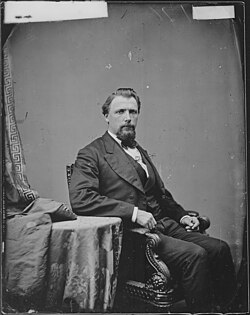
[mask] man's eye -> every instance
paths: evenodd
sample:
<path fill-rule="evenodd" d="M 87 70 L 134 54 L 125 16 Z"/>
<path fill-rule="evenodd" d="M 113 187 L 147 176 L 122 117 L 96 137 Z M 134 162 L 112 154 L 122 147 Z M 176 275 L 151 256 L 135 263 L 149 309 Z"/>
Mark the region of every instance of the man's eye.
<path fill-rule="evenodd" d="M 116 113 L 121 114 L 123 114 L 125 111 L 124 110 L 120 110 Z"/>
<path fill-rule="evenodd" d="M 137 111 L 135 110 L 131 110 L 129 111 L 130 115 L 136 115 L 137 113 Z"/>

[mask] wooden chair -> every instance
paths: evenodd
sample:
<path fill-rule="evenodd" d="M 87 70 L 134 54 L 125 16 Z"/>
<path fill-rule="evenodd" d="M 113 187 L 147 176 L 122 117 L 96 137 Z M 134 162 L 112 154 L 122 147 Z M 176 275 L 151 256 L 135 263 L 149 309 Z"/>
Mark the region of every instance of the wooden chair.
<path fill-rule="evenodd" d="M 164 312 L 169 311 L 172 306 L 183 299 L 183 295 L 178 284 L 178 280 L 173 278 L 168 267 L 159 257 L 155 251 L 160 241 L 159 235 L 150 232 L 144 228 L 134 228 L 126 232 L 126 242 L 123 242 L 120 262 L 118 282 L 118 286 L 114 311 L 121 312 L 142 312 L 151 311 Z M 197 216 L 200 222 L 200 232 L 205 234 L 205 230 L 210 226 L 210 220 L 205 216 L 199 216 L 198 212 L 193 211 L 189 211 L 189 215 Z M 73 164 L 66 166 L 67 182 L 69 186 L 73 169 Z"/>

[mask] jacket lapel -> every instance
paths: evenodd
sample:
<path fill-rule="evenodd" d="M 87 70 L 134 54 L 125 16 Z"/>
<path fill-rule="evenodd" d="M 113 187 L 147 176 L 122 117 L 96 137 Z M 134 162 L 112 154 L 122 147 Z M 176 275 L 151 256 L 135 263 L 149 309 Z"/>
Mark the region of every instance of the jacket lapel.
<path fill-rule="evenodd" d="M 102 137 L 105 147 L 107 153 L 104 157 L 110 166 L 117 174 L 118 175 L 130 184 L 144 193 L 145 192 L 138 174 L 134 167 L 131 163 L 129 159 L 126 154 L 116 141 L 106 132 Z"/>
<path fill-rule="evenodd" d="M 146 150 L 145 150 L 139 145 L 138 144 L 138 148 L 141 153 L 147 161 L 151 166 L 154 172 L 156 181 L 156 185 L 160 188 L 163 194 L 165 194 L 165 192 L 164 183 L 163 183 L 159 174 L 156 168 L 152 162 L 151 159 L 148 154 Z"/>

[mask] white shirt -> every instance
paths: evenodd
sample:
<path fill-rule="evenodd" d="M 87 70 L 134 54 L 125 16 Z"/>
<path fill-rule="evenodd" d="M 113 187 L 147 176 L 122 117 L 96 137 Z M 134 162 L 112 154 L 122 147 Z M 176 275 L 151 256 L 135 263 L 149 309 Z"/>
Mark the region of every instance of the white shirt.
<path fill-rule="evenodd" d="M 141 154 L 137 148 L 131 148 L 127 147 L 127 148 L 122 147 L 124 151 L 128 154 L 136 161 L 140 164 L 146 173 L 148 179 L 149 175 L 148 170 L 146 164 L 143 163 L 142 159 Z M 121 145 L 121 140 L 117 138 L 117 136 L 112 133 L 108 130 L 108 132 L 112 137 L 113 138 Z"/>

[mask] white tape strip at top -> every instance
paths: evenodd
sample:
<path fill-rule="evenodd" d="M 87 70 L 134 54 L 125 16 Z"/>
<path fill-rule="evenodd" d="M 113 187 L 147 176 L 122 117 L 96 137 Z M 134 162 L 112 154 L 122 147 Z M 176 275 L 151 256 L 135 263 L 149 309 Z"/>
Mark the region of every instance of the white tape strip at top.
<path fill-rule="evenodd" d="M 226 6 L 194 6 L 192 7 L 193 17 L 194 20 L 204 20 L 223 19 L 230 19 L 235 18 L 235 12 L 234 7 L 233 5 L 230 5 Z"/>
<path fill-rule="evenodd" d="M 107 4 L 105 1 L 58 1 L 60 2 L 52 1 L 6 1 L 4 4 L 4 23 L 18 23 L 41 22 L 53 21 L 74 20 L 84 19 L 99 18 L 108 17 Z"/>

